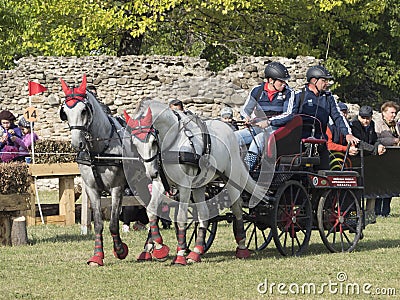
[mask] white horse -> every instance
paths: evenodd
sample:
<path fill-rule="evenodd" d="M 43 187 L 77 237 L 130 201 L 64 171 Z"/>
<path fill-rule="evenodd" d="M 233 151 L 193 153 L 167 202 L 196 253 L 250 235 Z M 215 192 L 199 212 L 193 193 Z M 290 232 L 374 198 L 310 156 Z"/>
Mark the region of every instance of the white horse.
<path fill-rule="evenodd" d="M 236 257 L 241 258 L 248 258 L 250 253 L 245 244 L 246 235 L 243 224 L 242 211 L 241 186 L 259 200 L 264 198 L 265 190 L 257 185 L 250 177 L 240 155 L 239 146 L 233 132 L 227 124 L 217 120 L 209 120 L 204 123 L 195 120 L 199 120 L 198 116 L 173 111 L 165 104 L 155 101 L 148 100 L 140 102 L 135 120 L 125 113 L 128 125 L 127 130 L 132 129 L 132 140 L 145 165 L 147 176 L 153 180 L 153 188 L 151 200 L 147 208 L 150 222 L 154 225 L 153 237 L 159 238 L 154 241 L 162 243 L 158 229 L 155 225 L 157 208 L 164 192 L 172 185 L 179 190 L 179 203 L 176 223 L 177 237 L 178 241 L 177 254 L 172 263 L 186 265 L 187 261 L 184 255 L 186 250 L 186 232 L 187 214 L 191 193 L 195 202 L 199 219 L 199 231 L 195 247 L 187 257 L 189 261 L 200 262 L 200 255 L 204 253 L 204 240 L 209 214 L 205 200 L 205 189 L 207 184 L 216 178 L 221 177 L 227 179 L 226 188 L 230 197 L 232 205 L 231 209 L 235 217 L 233 228 L 237 244 Z M 153 248 L 145 247 L 144 251 L 139 258 L 149 257 L 148 253 Z"/>
<path fill-rule="evenodd" d="M 71 88 L 61 79 L 62 88 L 66 97 L 60 111 L 60 118 L 64 121 L 68 121 L 71 134 L 73 148 L 79 151 L 77 160 L 81 175 L 84 181 L 87 194 L 90 200 L 94 221 L 95 240 L 94 255 L 86 262 L 92 266 L 103 266 L 104 253 L 103 248 L 103 224 L 100 199 L 102 190 L 111 193 L 112 201 L 111 216 L 109 229 L 113 239 L 114 256 L 123 260 L 128 254 L 128 246 L 121 241 L 119 230 L 119 217 L 124 189 L 126 184 L 121 158 L 123 154 L 122 143 L 123 127 L 117 120 L 106 113 L 101 103 L 96 99 L 94 95 L 86 90 L 87 81 L 84 74 L 81 85 L 76 88 Z M 97 158 L 102 156 L 110 159 L 104 160 Z"/>

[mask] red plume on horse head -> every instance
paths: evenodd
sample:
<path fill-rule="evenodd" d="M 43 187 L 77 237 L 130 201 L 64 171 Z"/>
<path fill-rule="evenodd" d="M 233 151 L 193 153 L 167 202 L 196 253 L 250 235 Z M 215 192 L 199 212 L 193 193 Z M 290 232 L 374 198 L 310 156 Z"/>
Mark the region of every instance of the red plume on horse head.
<path fill-rule="evenodd" d="M 124 113 L 125 119 L 127 123 L 127 124 L 132 130 L 132 134 L 141 140 L 145 140 L 146 139 L 148 134 L 153 131 L 152 124 L 152 112 L 150 108 L 151 107 L 149 107 L 146 114 L 143 118 L 137 119 L 132 119 L 125 110 Z"/>
<path fill-rule="evenodd" d="M 60 79 L 62 87 L 63 90 L 66 97 L 66 105 L 71 108 L 75 106 L 78 102 L 78 101 L 82 101 L 85 97 L 86 93 L 87 80 L 86 75 L 85 73 L 83 76 L 82 82 L 80 86 L 76 88 L 75 87 L 71 88 L 69 88 L 66 82 L 61 78 Z"/>

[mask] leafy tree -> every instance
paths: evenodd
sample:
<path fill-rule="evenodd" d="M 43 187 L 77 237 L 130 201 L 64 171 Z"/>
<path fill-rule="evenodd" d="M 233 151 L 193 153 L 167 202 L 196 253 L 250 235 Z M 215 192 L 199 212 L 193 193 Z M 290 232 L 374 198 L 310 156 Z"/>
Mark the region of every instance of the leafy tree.
<path fill-rule="evenodd" d="M 230 0 L 152 0 L 88 1 L 66 0 L 62 1 L 50 0 L 0 0 L 0 65 L 9 69 L 19 57 L 30 55 L 80 56 L 102 54 L 117 55 L 140 54 L 155 54 L 200 56 L 209 59 L 211 69 L 219 71 L 241 55 L 295 57 L 299 55 L 308 55 L 324 59 L 326 65 L 336 76 L 336 84 L 332 87 L 342 99 L 355 103 L 368 103 L 377 106 L 384 100 L 399 100 L 400 88 L 399 60 L 400 32 L 399 19 L 400 5 L 397 0 Z"/>

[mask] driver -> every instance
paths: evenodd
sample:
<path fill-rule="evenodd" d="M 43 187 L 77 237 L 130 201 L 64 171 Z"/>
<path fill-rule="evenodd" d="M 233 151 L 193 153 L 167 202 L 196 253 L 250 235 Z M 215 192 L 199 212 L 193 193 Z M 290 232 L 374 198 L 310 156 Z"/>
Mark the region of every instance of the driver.
<path fill-rule="evenodd" d="M 278 62 L 270 62 L 265 68 L 265 77 L 266 81 L 255 87 L 251 91 L 241 110 L 241 115 L 245 120 L 246 124 L 252 125 L 252 127 L 242 129 L 235 132 L 240 145 L 250 144 L 249 149 L 244 160 L 250 171 L 253 171 L 256 165 L 258 157 L 262 155 L 265 144 L 265 129 L 271 132 L 284 125 L 293 118 L 295 112 L 294 91 L 288 86 L 287 82 L 290 78 L 289 72 L 285 66 Z"/>

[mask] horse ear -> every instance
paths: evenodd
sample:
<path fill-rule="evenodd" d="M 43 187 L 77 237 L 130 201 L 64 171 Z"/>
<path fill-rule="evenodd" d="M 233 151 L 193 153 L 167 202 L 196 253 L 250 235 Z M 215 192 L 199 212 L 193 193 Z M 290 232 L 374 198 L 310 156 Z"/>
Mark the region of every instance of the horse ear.
<path fill-rule="evenodd" d="M 60 79 L 62 87 L 63 90 L 65 95 L 70 94 L 70 89 L 66 83 L 61 77 Z"/>
<path fill-rule="evenodd" d="M 125 120 L 128 126 L 131 127 L 135 127 L 133 126 L 132 126 L 134 121 L 124 109 L 124 113 L 123 111 L 125 119 Z"/>
<path fill-rule="evenodd" d="M 86 94 L 87 79 L 86 74 L 83 74 L 83 77 L 82 82 L 78 89 L 77 90 L 78 93 L 82 94 Z"/>
<path fill-rule="evenodd" d="M 142 123 L 143 124 L 146 126 L 152 125 L 152 112 L 150 107 L 149 106 L 145 117 L 143 118 Z"/>

